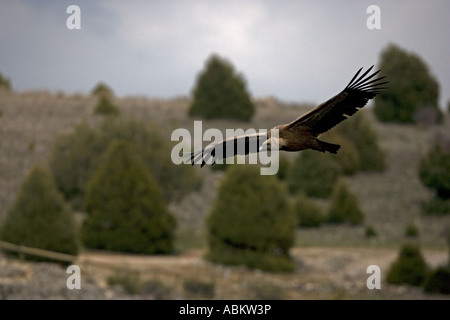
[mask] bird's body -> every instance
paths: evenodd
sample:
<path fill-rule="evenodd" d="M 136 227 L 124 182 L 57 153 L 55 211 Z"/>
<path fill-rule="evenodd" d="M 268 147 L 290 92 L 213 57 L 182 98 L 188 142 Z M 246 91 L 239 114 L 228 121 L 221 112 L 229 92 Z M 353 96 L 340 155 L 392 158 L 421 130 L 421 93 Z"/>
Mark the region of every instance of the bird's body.
<path fill-rule="evenodd" d="M 366 105 L 368 101 L 376 96 L 387 82 L 380 82 L 384 77 L 372 79 L 380 70 L 368 75 L 373 66 L 358 78 L 362 68 L 358 71 L 343 91 L 289 123 L 274 127 L 279 137 L 274 137 L 271 130 L 266 133 L 261 133 L 250 135 L 245 135 L 228 138 L 191 154 L 190 158 L 192 165 L 201 161 L 202 168 L 210 158 L 213 165 L 217 160 L 237 155 L 245 155 L 251 153 L 275 149 L 283 151 L 297 152 L 308 149 L 324 152 L 337 153 L 340 147 L 339 145 L 321 141 L 318 137 L 355 113 Z M 228 148 L 231 144 L 234 148 Z"/>
<path fill-rule="evenodd" d="M 295 127 L 290 129 L 288 124 L 283 124 L 285 125 L 280 125 L 273 128 L 278 130 L 279 134 L 279 150 L 294 152 L 297 151 L 301 151 L 310 148 L 319 148 L 319 144 L 317 143 L 315 134 L 310 128 L 303 126 Z"/>

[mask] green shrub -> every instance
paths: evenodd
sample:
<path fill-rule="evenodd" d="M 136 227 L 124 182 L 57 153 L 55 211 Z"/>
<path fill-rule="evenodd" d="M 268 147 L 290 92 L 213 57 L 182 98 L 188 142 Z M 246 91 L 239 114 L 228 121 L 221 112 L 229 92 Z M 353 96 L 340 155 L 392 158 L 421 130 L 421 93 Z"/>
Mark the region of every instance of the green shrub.
<path fill-rule="evenodd" d="M 213 165 L 207 167 L 210 167 L 212 171 L 225 171 L 230 165 L 234 165 L 232 164 L 227 164 L 226 162 L 228 158 L 224 159 L 223 158 L 223 163 L 216 163 Z M 237 157 L 234 157 L 234 164 L 238 163 L 237 162 Z"/>
<path fill-rule="evenodd" d="M 404 244 L 401 249 L 398 257 L 391 265 L 388 270 L 386 280 L 388 283 L 395 284 L 408 284 L 414 286 L 421 286 L 427 275 L 427 266 L 418 246 L 411 244 Z"/>
<path fill-rule="evenodd" d="M 441 266 L 430 272 L 424 284 L 424 291 L 428 293 L 450 294 L 450 266 Z"/>
<path fill-rule="evenodd" d="M 289 159 L 285 156 L 283 154 L 279 154 L 278 162 L 279 160 L 278 167 L 278 171 L 276 175 L 280 180 L 285 181 L 287 180 L 291 163 Z"/>
<path fill-rule="evenodd" d="M 208 167 L 210 167 L 212 171 L 225 171 L 228 167 L 230 165 L 225 163 L 225 162 L 221 164 L 219 164 L 217 163 L 211 166 Z"/>
<path fill-rule="evenodd" d="M 151 254 L 160 253 L 170 253 L 174 250 L 173 239 L 175 224 L 175 219 L 168 210 L 158 184 L 139 156 L 134 151 L 129 143 L 122 141 L 115 141 L 110 147 L 103 162 L 87 186 L 85 205 L 86 210 L 89 214 L 82 227 L 82 240 L 86 247 L 126 252 Z"/>
<path fill-rule="evenodd" d="M 377 233 L 375 229 L 372 225 L 367 225 L 369 226 L 366 226 L 365 231 L 365 235 L 368 239 L 369 238 L 377 236 Z"/>
<path fill-rule="evenodd" d="M 167 201 L 174 200 L 178 200 L 191 191 L 198 190 L 201 185 L 201 176 L 194 171 L 191 166 L 181 165 L 175 165 L 171 159 L 171 154 L 172 144 L 169 139 L 162 134 L 162 130 L 156 125 L 149 124 L 136 120 L 121 121 L 112 119 L 110 121 L 106 120 L 100 128 L 101 138 L 104 146 L 108 146 L 111 141 L 118 139 L 128 141 L 132 143 L 136 152 L 140 155 L 162 187 L 163 194 Z"/>
<path fill-rule="evenodd" d="M 378 137 L 370 122 L 364 112 L 360 111 L 353 116 L 342 123 L 337 128 L 337 132 L 345 138 L 352 142 L 358 153 L 357 161 L 356 159 L 352 160 L 358 163 L 356 165 L 348 160 L 349 164 L 347 165 L 349 173 L 354 173 L 356 168 L 359 171 L 376 171 L 380 172 L 385 170 L 387 165 L 385 151 L 380 148 Z M 339 150 L 338 154 L 347 149 L 351 149 L 347 145 L 343 144 L 341 150 Z"/>
<path fill-rule="evenodd" d="M 1 73 L 0 76 L 0 89 L 3 89 L 1 88 L 8 90 L 8 91 L 11 90 L 11 83 L 9 79 L 4 77 Z"/>
<path fill-rule="evenodd" d="M 99 128 L 93 128 L 85 122 L 78 125 L 72 133 L 59 136 L 55 141 L 50 159 L 51 168 L 58 187 L 75 208 L 81 209 L 85 192 L 86 183 L 91 178 L 101 162 L 102 158 L 112 141 L 117 140 L 124 140 L 130 142 L 135 150 L 144 161 L 147 167 L 151 170 L 161 186 L 166 201 L 178 200 L 191 191 L 196 190 L 201 186 L 201 177 L 189 166 L 173 164 L 171 160 L 171 145 L 169 139 L 165 139 L 160 130 L 154 125 L 149 125 L 139 120 L 126 120 L 119 118 L 110 118 L 104 120 Z"/>
<path fill-rule="evenodd" d="M 96 96 L 103 97 L 112 98 L 114 95 L 114 93 L 112 89 L 106 84 L 102 82 L 100 82 L 91 90 L 91 94 Z"/>
<path fill-rule="evenodd" d="M 242 75 L 235 72 L 233 66 L 226 60 L 216 55 L 213 55 L 207 60 L 205 70 L 199 74 L 193 93 L 193 100 L 189 110 L 189 114 L 192 118 L 198 116 L 206 119 L 223 118 L 234 119 L 244 121 L 249 121 L 254 113 L 254 106 L 247 91 L 245 81 Z"/>
<path fill-rule="evenodd" d="M 308 196 L 325 198 L 329 196 L 332 190 L 334 184 L 340 173 L 340 167 L 333 159 L 322 153 L 311 150 L 304 150 L 295 159 L 290 167 L 288 183 L 290 193 L 295 194 L 301 191 L 305 193 Z"/>
<path fill-rule="evenodd" d="M 450 226 L 447 226 L 444 230 L 443 234 L 446 240 L 448 248 L 448 264 L 450 268 Z"/>
<path fill-rule="evenodd" d="M 108 97 L 104 95 L 100 96 L 100 97 L 98 102 L 94 109 L 94 114 L 100 115 L 117 116 L 121 113 L 118 107 L 112 103 Z"/>
<path fill-rule="evenodd" d="M 4 222 L 0 231 L 0 236 L 2 240 L 17 244 L 72 255 L 77 255 L 79 251 L 79 241 L 76 223 L 73 214 L 69 209 L 65 203 L 62 196 L 57 189 L 48 168 L 44 166 L 35 166 L 31 171 L 23 182 L 18 194 Z M 32 260 L 39 260 L 46 261 L 50 259 L 30 255 L 25 257 Z"/>
<path fill-rule="evenodd" d="M 416 225 L 412 223 L 409 223 L 405 228 L 405 236 L 408 237 L 412 237 L 410 238 L 417 237 L 419 235 L 419 231 Z"/>
<path fill-rule="evenodd" d="M 50 167 L 58 188 L 71 203 L 74 208 L 81 210 L 86 182 L 90 179 L 98 166 L 100 159 L 100 155 L 105 151 L 106 147 L 100 138 L 100 132 L 92 128 L 85 122 L 75 127 L 74 132 L 69 134 L 59 136 L 54 143 L 52 153 L 50 157 Z"/>
<path fill-rule="evenodd" d="M 438 107 L 439 87 L 437 79 L 430 72 L 428 67 L 424 61 L 416 54 L 407 52 L 396 45 L 391 44 L 381 52 L 380 67 L 382 74 L 386 76 L 389 82 L 387 90 L 376 96 L 375 101 L 374 110 L 375 114 L 380 121 L 387 122 L 412 123 L 415 122 L 415 116 L 422 108 L 431 108 L 437 113 L 437 122 L 442 116 Z"/>
<path fill-rule="evenodd" d="M 361 167 L 360 154 L 354 143 L 342 135 L 338 133 L 334 133 L 326 136 L 325 140 L 337 144 L 341 146 L 337 154 L 328 154 L 326 155 L 339 164 L 341 173 L 347 175 L 352 175 L 359 171 Z"/>
<path fill-rule="evenodd" d="M 436 142 L 426 155 L 422 157 L 419 166 L 419 177 L 423 184 L 429 188 L 434 189 L 436 193 L 434 198 L 422 204 L 422 212 L 425 214 L 444 215 L 450 213 L 450 152 L 444 148 L 442 143 L 438 143 Z"/>
<path fill-rule="evenodd" d="M 364 213 L 360 210 L 357 198 L 351 191 L 345 179 L 343 178 L 339 178 L 334 185 L 333 190 L 331 197 L 331 201 L 328 213 L 328 218 L 329 222 L 334 223 L 350 223 L 356 225 L 362 223 L 364 219 Z"/>
<path fill-rule="evenodd" d="M 425 156 L 421 159 L 419 167 L 419 177 L 424 185 L 432 189 L 436 190 L 437 197 L 444 199 L 450 198 L 450 152 L 443 147 L 441 143 L 435 143 Z"/>
<path fill-rule="evenodd" d="M 313 200 L 308 198 L 304 193 L 300 192 L 298 196 L 297 196 L 295 200 L 294 209 L 293 209 L 296 214 L 299 227 L 316 227 L 320 225 L 324 220 L 324 212 Z"/>
<path fill-rule="evenodd" d="M 255 268 L 270 271 L 293 271 L 294 263 L 289 254 L 289 249 L 294 243 L 296 224 L 296 218 L 288 203 L 288 200 L 282 185 L 275 176 L 266 176 L 260 175 L 259 166 L 247 165 L 234 165 L 227 169 L 219 187 L 214 203 L 207 219 L 209 250 L 207 258 L 214 262 L 235 265 L 243 264 L 250 268 Z"/>
<path fill-rule="evenodd" d="M 209 251 L 206 257 L 210 261 L 226 265 L 243 265 L 252 269 L 258 269 L 269 272 L 292 272 L 295 268 L 294 260 L 288 254 L 281 251 L 274 250 L 273 252 L 261 252 L 251 248 L 239 247 L 235 244 L 227 244 L 222 241 L 215 243 L 213 239 L 210 243 L 210 248 L 214 246 L 214 252 Z"/>

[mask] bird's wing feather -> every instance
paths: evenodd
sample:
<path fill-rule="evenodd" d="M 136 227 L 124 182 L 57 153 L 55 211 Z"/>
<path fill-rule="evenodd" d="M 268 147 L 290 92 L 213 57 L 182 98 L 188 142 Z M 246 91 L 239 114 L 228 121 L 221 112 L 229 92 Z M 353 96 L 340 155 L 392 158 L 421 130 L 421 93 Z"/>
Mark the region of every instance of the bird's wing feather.
<path fill-rule="evenodd" d="M 210 144 L 201 150 L 193 152 L 189 155 L 190 161 L 192 165 L 200 163 L 202 168 L 209 160 L 213 164 L 222 159 L 239 155 L 245 155 L 258 152 L 262 144 L 268 139 L 268 133 L 255 133 L 252 134 L 236 136 L 225 139 L 217 143 Z"/>
<path fill-rule="evenodd" d="M 371 79 L 381 71 L 379 70 L 369 75 L 367 74 L 374 68 L 372 66 L 360 76 L 362 68 L 356 73 L 344 90 L 327 101 L 321 104 L 298 118 L 292 122 L 288 124 L 288 128 L 293 128 L 300 126 L 310 127 L 316 134 L 320 134 L 329 130 L 347 118 L 355 113 L 361 108 L 365 106 L 369 100 L 373 98 L 384 89 L 383 85 L 388 82 L 379 82 L 386 77 Z"/>

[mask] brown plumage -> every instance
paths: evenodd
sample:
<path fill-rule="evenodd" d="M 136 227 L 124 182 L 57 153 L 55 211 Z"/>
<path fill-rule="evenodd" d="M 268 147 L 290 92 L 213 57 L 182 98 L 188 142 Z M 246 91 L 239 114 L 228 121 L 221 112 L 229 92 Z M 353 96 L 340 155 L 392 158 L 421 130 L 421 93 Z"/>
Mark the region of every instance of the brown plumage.
<path fill-rule="evenodd" d="M 373 66 L 359 76 L 363 68 L 356 73 L 345 89 L 327 101 L 319 105 L 290 123 L 279 125 L 272 129 L 278 129 L 278 138 L 272 137 L 270 132 L 245 135 L 228 138 L 218 143 L 212 144 L 201 150 L 190 154 L 190 161 L 192 165 L 201 161 L 202 168 L 210 158 L 213 165 L 219 159 L 268 150 L 276 149 L 293 152 L 307 149 L 311 149 L 323 152 L 337 153 L 341 146 L 319 140 L 319 136 L 354 114 L 361 108 L 365 106 L 369 100 L 373 98 L 384 89 L 383 85 L 388 82 L 381 82 L 385 77 L 373 78 L 381 71 L 379 70 L 369 75 Z"/>

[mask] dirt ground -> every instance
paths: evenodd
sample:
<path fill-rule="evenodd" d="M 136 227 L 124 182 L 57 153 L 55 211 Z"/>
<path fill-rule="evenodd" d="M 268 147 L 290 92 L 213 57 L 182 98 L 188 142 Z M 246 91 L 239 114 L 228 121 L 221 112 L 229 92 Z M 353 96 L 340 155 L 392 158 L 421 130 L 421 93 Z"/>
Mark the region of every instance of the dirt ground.
<path fill-rule="evenodd" d="M 106 286 L 106 277 L 117 270 L 133 270 L 138 271 L 142 279 L 159 281 L 171 289 L 173 299 L 189 298 L 183 285 L 187 281 L 214 284 L 214 299 L 281 299 L 285 300 L 322 299 L 450 299 L 450 296 L 424 294 L 420 288 L 387 284 L 385 278 L 387 270 L 398 254 L 397 250 L 381 248 L 336 248 L 310 247 L 293 249 L 291 253 L 297 262 L 296 272 L 287 274 L 271 273 L 239 267 L 233 267 L 213 264 L 203 258 L 204 252 L 200 250 L 192 250 L 178 256 L 148 256 L 122 255 L 99 253 L 89 253 L 81 255 L 78 262 L 81 268 L 97 280 L 101 286 Z M 447 254 L 446 250 L 421 250 L 428 265 L 434 268 L 447 262 Z M 372 265 L 380 266 L 381 275 L 381 289 L 368 289 L 366 282 L 373 273 L 367 273 L 367 268 Z"/>

